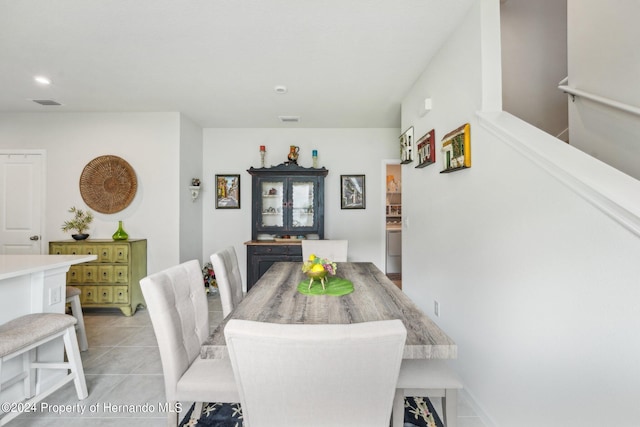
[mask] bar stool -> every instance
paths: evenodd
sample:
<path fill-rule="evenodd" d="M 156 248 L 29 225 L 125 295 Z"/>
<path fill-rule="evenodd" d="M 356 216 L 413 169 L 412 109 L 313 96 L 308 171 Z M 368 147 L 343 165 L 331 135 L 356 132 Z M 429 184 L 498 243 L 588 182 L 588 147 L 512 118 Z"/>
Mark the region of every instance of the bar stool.
<path fill-rule="evenodd" d="M 70 303 L 72 316 L 76 318 L 77 322 L 76 327 L 78 333 L 79 351 L 86 351 L 88 348 L 88 344 L 80 300 L 81 289 L 71 286 L 66 286 L 66 303 Z"/>
<path fill-rule="evenodd" d="M 74 381 L 77 395 L 80 400 L 85 399 L 88 395 L 86 383 L 75 330 L 76 319 L 70 315 L 55 313 L 37 313 L 22 316 L 0 325 L 0 377 L 4 362 L 22 354 L 23 360 L 23 370 L 0 384 L 0 391 L 22 381 L 26 398 L 25 405 L 35 404 L 48 396 L 69 382 Z M 59 338 L 63 338 L 67 358 L 67 362 L 60 361 L 54 362 L 38 362 L 37 349 L 42 345 Z M 70 371 L 62 378 L 46 390 L 36 394 L 36 375 L 31 371 L 35 369 L 62 369 Z M 17 411 L 5 414 L 0 420 L 0 426 L 5 425 L 21 413 Z"/>

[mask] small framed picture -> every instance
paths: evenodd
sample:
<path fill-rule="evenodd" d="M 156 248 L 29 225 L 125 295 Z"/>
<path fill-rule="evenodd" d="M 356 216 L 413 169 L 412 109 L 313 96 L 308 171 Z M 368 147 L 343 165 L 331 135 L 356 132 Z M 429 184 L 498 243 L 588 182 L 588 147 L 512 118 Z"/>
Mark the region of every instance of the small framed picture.
<path fill-rule="evenodd" d="M 365 182 L 365 175 L 341 175 L 340 179 L 341 185 L 341 209 L 365 209 L 366 205 Z"/>
<path fill-rule="evenodd" d="M 240 209 L 240 174 L 230 174 L 228 175 L 215 175 L 216 185 L 216 196 L 215 209 Z"/>
<path fill-rule="evenodd" d="M 414 157 L 413 148 L 414 140 L 413 142 L 414 134 L 414 128 L 410 126 L 400 137 L 400 156 L 401 164 L 406 164 L 412 162 Z"/>
<path fill-rule="evenodd" d="M 447 173 L 457 171 L 471 167 L 470 127 L 468 122 L 445 135 L 442 140 L 442 152 L 443 170 L 439 173 Z"/>
<path fill-rule="evenodd" d="M 435 131 L 431 130 L 420 138 L 417 142 L 417 146 L 418 164 L 415 168 L 422 168 L 434 163 L 435 161 Z"/>

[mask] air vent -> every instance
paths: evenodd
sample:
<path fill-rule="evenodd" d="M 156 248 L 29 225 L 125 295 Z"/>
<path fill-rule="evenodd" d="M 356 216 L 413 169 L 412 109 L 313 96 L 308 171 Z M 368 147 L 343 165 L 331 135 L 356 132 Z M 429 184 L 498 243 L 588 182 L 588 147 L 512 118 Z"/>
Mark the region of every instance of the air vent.
<path fill-rule="evenodd" d="M 58 106 L 63 105 L 53 100 L 33 100 L 33 102 L 37 103 L 44 106 Z"/>
<path fill-rule="evenodd" d="M 300 118 L 299 116 L 279 116 L 279 119 L 284 123 L 295 123 L 299 122 Z"/>

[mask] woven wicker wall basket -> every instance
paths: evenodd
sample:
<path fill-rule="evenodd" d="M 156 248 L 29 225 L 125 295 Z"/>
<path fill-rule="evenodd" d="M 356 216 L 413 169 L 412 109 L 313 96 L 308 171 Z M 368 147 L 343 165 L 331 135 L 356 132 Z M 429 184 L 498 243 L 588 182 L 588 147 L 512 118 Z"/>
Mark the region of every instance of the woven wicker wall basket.
<path fill-rule="evenodd" d="M 119 212 L 129 206 L 135 196 L 137 189 L 137 180 L 134 169 L 122 158 L 111 155 L 104 155 L 91 160 L 84 168 L 80 178 L 80 190 L 82 198 L 88 206 L 98 212 L 108 214 Z"/>

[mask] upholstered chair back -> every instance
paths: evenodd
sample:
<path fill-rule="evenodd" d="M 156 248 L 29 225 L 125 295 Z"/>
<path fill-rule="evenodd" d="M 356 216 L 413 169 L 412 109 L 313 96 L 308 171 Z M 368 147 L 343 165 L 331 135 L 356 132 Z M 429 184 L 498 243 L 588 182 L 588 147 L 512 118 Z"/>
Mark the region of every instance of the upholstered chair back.
<path fill-rule="evenodd" d="M 318 325 L 278 324 L 232 319 L 227 322 L 224 332 L 234 373 L 239 390 L 244 422 L 251 427 L 294 427 L 347 426 L 388 427 L 407 331 L 400 320 L 393 320 L 348 324 L 322 324 Z"/>
<path fill-rule="evenodd" d="M 307 260 L 311 254 L 313 254 L 321 258 L 325 258 L 335 262 L 347 262 L 348 240 L 302 240 L 302 250 L 303 260 Z"/>
<path fill-rule="evenodd" d="M 157 339 L 164 373 L 167 400 L 171 401 L 175 400 L 176 384 L 189 367 L 195 358 L 200 357 L 200 349 L 202 344 L 209 335 L 209 315 L 206 294 L 200 265 L 197 260 L 192 260 L 143 278 L 140 283 Z"/>
<path fill-rule="evenodd" d="M 243 298 L 242 281 L 240 270 L 236 253 L 233 246 L 229 246 L 211 255 L 210 258 L 216 279 L 221 300 L 223 315 L 225 317 L 232 311 Z"/>

